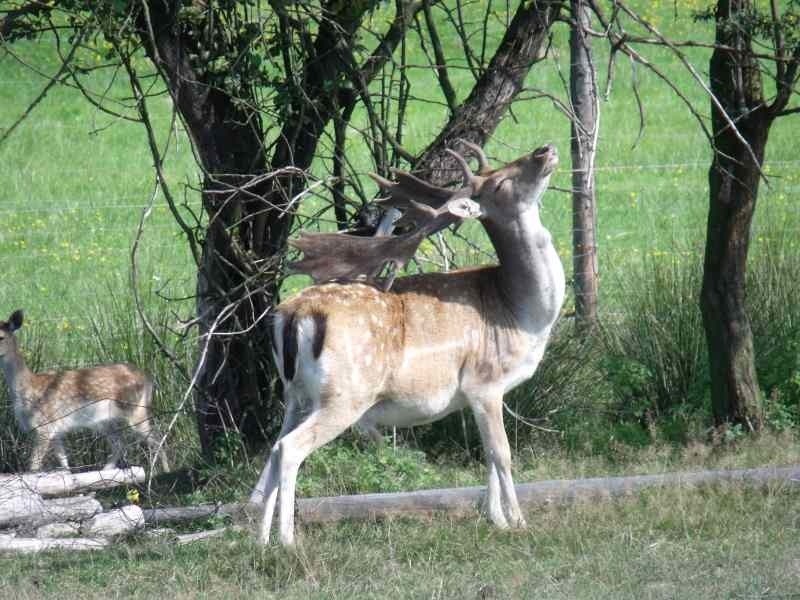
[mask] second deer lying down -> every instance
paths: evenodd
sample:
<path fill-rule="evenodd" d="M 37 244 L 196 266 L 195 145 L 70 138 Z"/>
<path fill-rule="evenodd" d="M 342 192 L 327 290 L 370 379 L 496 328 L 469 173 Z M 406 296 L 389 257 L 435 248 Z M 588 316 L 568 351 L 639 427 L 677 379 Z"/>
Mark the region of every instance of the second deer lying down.
<path fill-rule="evenodd" d="M 39 471 L 48 452 L 52 447 L 62 468 L 69 468 L 62 438 L 71 431 L 81 428 L 92 428 L 107 436 L 112 447 L 112 455 L 104 468 L 114 468 L 122 457 L 124 449 L 121 434 L 129 427 L 145 439 L 152 453 L 157 451 L 158 445 L 152 426 L 152 410 L 153 382 L 146 374 L 130 364 L 109 364 L 82 369 L 56 372 L 33 373 L 27 366 L 19 349 L 15 333 L 23 325 L 23 312 L 17 310 L 5 321 L 0 321 L 0 360 L 12 401 L 14 412 L 21 430 L 35 433 L 36 441 L 30 460 L 30 471 Z M 160 453 L 162 470 L 168 471 L 167 459 Z"/>
<path fill-rule="evenodd" d="M 396 183 L 375 177 L 389 197 L 386 203 L 405 211 L 404 220 L 417 222 L 417 231 L 387 238 L 349 238 L 335 234 L 306 235 L 297 243 L 306 256 L 297 266 L 320 282 L 332 277 L 375 276 L 387 258 L 402 264 L 409 258 L 425 235 L 465 218 L 479 217 L 496 250 L 500 265 L 397 278 L 389 293 L 363 283 L 328 283 L 312 286 L 276 308 L 273 336 L 275 358 L 285 390 L 286 414 L 282 429 L 249 502 L 263 507 L 259 540 L 267 543 L 277 503 L 281 543 L 294 542 L 295 483 L 300 465 L 315 450 L 357 423 L 370 430 L 379 425 L 409 426 L 432 422 L 466 406 L 471 408 L 480 430 L 488 468 L 488 487 L 484 511 L 498 527 L 525 526 L 512 479 L 510 449 L 503 423 L 503 394 L 531 376 L 541 361 L 551 329 L 560 313 L 565 293 L 565 278 L 561 261 L 539 216 L 540 201 L 558 160 L 555 148 L 548 145 L 493 171 L 479 148 L 468 144 L 480 156 L 480 172 L 473 175 L 462 156 L 452 152 L 464 169 L 465 185 L 457 191 L 435 187 L 403 172 Z"/>

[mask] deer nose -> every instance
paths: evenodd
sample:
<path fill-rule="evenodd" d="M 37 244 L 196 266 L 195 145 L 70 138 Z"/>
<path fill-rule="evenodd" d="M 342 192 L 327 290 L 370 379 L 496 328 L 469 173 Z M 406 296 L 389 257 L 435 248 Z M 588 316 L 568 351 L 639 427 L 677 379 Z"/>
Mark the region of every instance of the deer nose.
<path fill-rule="evenodd" d="M 558 154 L 557 150 L 554 144 L 548 143 L 534 151 L 534 156 L 542 156 L 547 154 L 551 154 L 557 156 Z"/>

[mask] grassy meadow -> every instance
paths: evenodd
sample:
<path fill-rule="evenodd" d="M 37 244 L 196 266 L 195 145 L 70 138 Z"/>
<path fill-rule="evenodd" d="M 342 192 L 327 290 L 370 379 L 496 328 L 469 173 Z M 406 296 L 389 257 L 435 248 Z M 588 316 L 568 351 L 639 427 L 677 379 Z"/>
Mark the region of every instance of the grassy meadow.
<path fill-rule="evenodd" d="M 554 341 L 537 379 L 511 396 L 510 405 L 535 417 L 554 408 L 553 434 L 511 423 L 516 481 L 796 463 L 800 461 L 800 312 L 798 196 L 800 190 L 799 115 L 775 123 L 767 149 L 768 186 L 762 185 L 753 233 L 752 312 L 770 430 L 756 440 L 732 430 L 726 439 L 709 439 L 704 344 L 696 306 L 708 200 L 707 171 L 712 153 L 694 117 L 653 74 L 619 57 L 610 94 L 602 103 L 597 175 L 603 345 L 588 350 L 561 336 Z M 528 532 L 496 532 L 482 520 L 366 523 L 304 528 L 297 551 L 256 547 L 248 535 L 231 531 L 222 539 L 181 547 L 141 537 L 89 557 L 54 553 L 32 557 L 0 558 L 0 597 L 150 597 L 167 592 L 176 597 L 361 598 L 789 598 L 800 589 L 800 495 L 795 488 L 744 490 L 721 487 L 703 491 L 659 490 L 625 502 L 548 509 L 528 517 Z M 177 474 L 156 479 L 146 505 L 241 500 L 256 478 L 263 459 L 246 455 L 235 445 L 218 465 L 200 461 L 189 407 L 183 407 L 184 385 L 135 317 L 131 288 L 131 251 L 144 210 L 152 203 L 138 250 L 139 288 L 148 317 L 190 367 L 196 340 L 180 340 L 170 332 L 192 317 L 196 271 L 186 244 L 155 185 L 152 161 L 141 125 L 97 111 L 72 88 L 57 85 L 1 146 L 0 243 L 0 320 L 19 307 L 27 312 L 21 339 L 28 361 L 36 368 L 71 367 L 118 359 L 134 361 L 157 376 L 162 425 L 178 410 L 178 419 L 166 442 Z M 301 471 L 298 494 L 319 495 L 480 484 L 485 476 L 471 439 L 457 440 L 458 451 L 423 454 L 413 442 L 426 436 L 424 429 L 401 437 L 401 446 L 377 448 L 349 436 L 312 456 Z M 563 159 L 552 186 L 569 189 L 569 123 L 547 99 L 519 101 L 485 147 L 491 160 L 508 161 L 547 141 L 556 144 Z M 0 133 L 17 120 L 45 84 L 36 71 L 52 75 L 59 66 L 47 40 L 14 44 L 12 53 L 0 50 Z M 186 134 L 172 118 L 167 96 L 149 100 L 156 131 L 167 147 L 165 171 L 187 221 L 202 221 L 197 171 Z M 698 2 L 636 2 L 666 35 L 711 40 L 711 32 L 689 17 Z M 556 26 L 550 56 L 532 69 L 527 85 L 564 98 L 569 59 L 566 28 Z M 553 189 L 545 197 L 542 218 L 552 232 L 569 277 L 571 269 L 571 198 Z M 404 143 L 413 151 L 421 151 L 447 118 L 443 106 L 420 102 L 409 105 Z M 709 115 L 706 94 L 670 52 L 647 47 L 642 52 L 673 80 L 703 115 Z M 14 429 L 4 390 L 0 392 L 0 472 L 23 466 L 27 441 Z M 129 97 L 124 77 L 100 69 L 84 77 L 88 87 L 111 98 Z M 423 67 L 411 72 L 412 94 L 439 102 L 435 76 Z M 364 174 L 372 168 L 369 153 L 355 132 L 350 139 L 353 164 Z M 472 76 L 455 60 L 450 73 L 462 99 L 468 92 Z M 686 52 L 701 74 L 707 73 L 708 51 L 697 48 Z M 443 21 L 440 27 L 447 55 L 457 55 L 458 41 Z M 645 111 L 645 127 L 638 143 L 639 117 L 631 84 L 635 79 Z M 597 42 L 600 86 L 605 88 L 607 49 Z M 98 461 L 106 446 L 92 439 L 82 458 Z M 488 248 L 478 226 L 462 228 L 481 247 Z M 459 264 L 486 260 L 485 255 L 463 250 Z M 290 276 L 284 285 L 287 295 L 306 283 Z M 501 34 L 500 18 L 488 22 L 495 42 Z M 311 174 L 324 177 L 327 164 L 320 158 Z M 102 496 L 109 503 L 123 500 L 124 491 Z M 318 207 L 309 201 L 300 214 L 311 215 Z M 376 26 L 387 16 L 379 10 L 373 16 Z M 319 155 L 331 153 L 326 140 Z"/>

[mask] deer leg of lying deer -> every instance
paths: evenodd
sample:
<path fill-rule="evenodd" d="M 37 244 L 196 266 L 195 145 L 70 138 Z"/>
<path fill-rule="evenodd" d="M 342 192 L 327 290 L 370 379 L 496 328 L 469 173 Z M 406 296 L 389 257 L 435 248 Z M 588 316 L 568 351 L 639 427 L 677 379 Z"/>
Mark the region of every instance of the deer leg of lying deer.
<path fill-rule="evenodd" d="M 503 422 L 503 414 L 502 395 L 488 400 L 471 402 L 473 413 L 480 431 L 488 469 L 487 495 L 484 505 L 484 510 L 491 521 L 497 526 L 503 528 L 510 526 L 522 528 L 526 526 L 517 498 L 511 472 L 511 452 Z"/>

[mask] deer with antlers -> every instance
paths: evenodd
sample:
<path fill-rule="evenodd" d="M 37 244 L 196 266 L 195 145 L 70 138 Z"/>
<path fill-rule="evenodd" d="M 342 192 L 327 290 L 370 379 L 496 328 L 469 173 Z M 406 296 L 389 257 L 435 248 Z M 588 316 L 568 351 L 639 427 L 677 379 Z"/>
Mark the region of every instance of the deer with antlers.
<path fill-rule="evenodd" d="M 466 406 L 471 408 L 480 430 L 488 468 L 488 487 L 483 510 L 497 527 L 525 527 L 512 479 L 510 448 L 503 422 L 503 394 L 531 376 L 541 361 L 550 332 L 560 313 L 565 293 L 565 277 L 561 261 L 539 216 L 540 202 L 559 157 L 550 144 L 493 171 L 480 147 L 464 142 L 479 158 L 479 172 L 474 175 L 463 156 L 449 149 L 464 171 L 464 186 L 457 190 L 436 187 L 405 172 L 396 172 L 396 183 L 373 175 L 388 197 L 383 204 L 403 210 L 403 221 L 417 226 L 404 235 L 364 238 L 334 234 L 306 234 L 294 243 L 305 255 L 294 267 L 318 282 L 276 308 L 273 329 L 273 351 L 285 392 L 286 413 L 281 432 L 249 501 L 261 510 L 259 540 L 267 544 L 277 504 L 280 540 L 285 546 L 294 542 L 295 484 L 300 465 L 314 451 L 356 424 L 373 431 L 378 426 L 410 426 L 432 422 Z M 403 266 L 426 236 L 469 217 L 480 219 L 496 251 L 499 265 L 401 277 L 378 286 L 373 284 L 387 260 Z"/>

